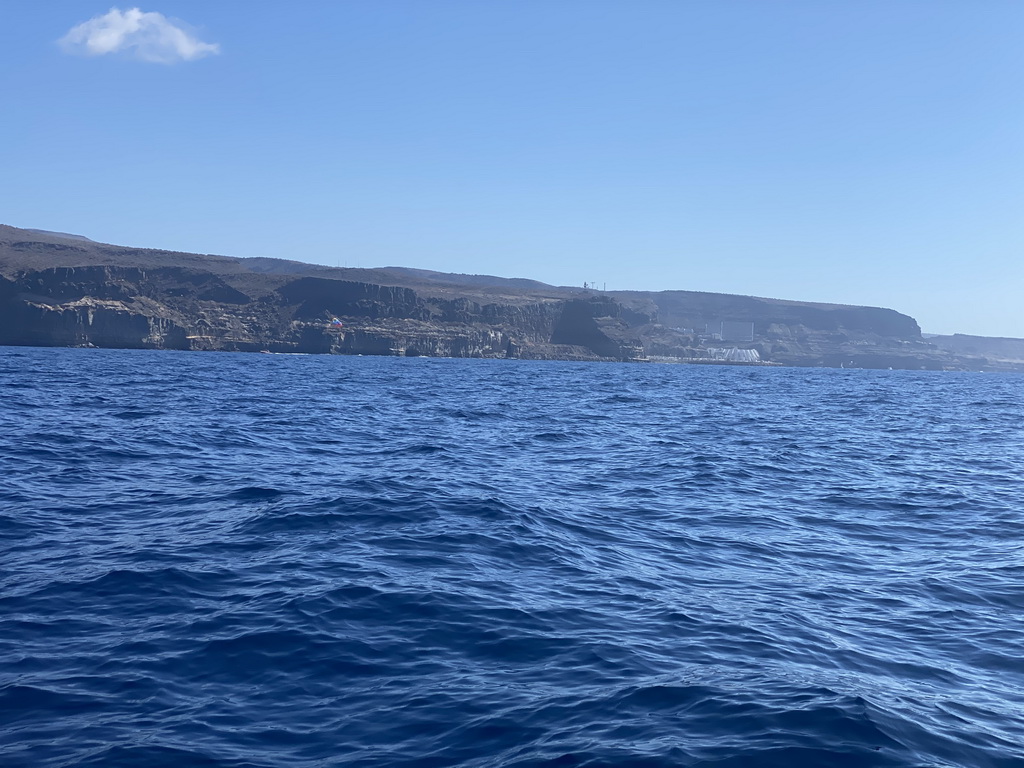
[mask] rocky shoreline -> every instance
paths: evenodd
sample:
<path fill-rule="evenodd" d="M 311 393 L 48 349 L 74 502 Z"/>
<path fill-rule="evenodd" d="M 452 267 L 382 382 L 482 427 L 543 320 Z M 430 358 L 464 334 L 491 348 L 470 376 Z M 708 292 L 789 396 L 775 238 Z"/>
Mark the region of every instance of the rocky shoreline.
<path fill-rule="evenodd" d="M 890 309 L 809 303 L 687 291 L 604 292 L 484 276 L 450 275 L 398 268 L 369 270 L 341 269 L 270 259 L 242 259 L 111 246 L 76 237 L 0 226 L 0 345 L 69 346 L 292 353 L 621 361 L 954 370 L 1024 370 L 1011 340 L 1001 340 L 994 354 L 981 340 L 969 345 L 924 338 L 914 319 Z"/>

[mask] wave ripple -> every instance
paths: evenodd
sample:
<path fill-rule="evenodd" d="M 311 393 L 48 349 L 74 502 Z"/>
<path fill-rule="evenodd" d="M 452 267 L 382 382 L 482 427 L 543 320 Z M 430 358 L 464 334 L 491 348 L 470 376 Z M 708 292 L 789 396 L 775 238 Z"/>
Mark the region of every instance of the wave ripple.
<path fill-rule="evenodd" d="M 1024 766 L 1023 580 L 1024 378 L 998 375 L 212 354 L 0 349 L 0 669 L 0 751 L 5 766 L 198 766 L 252 768 L 347 766 Z"/>

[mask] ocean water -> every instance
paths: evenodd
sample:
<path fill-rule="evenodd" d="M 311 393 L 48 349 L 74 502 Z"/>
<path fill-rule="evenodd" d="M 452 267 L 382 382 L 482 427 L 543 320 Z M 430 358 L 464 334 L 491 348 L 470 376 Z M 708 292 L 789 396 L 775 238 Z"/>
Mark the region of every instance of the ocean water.
<path fill-rule="evenodd" d="M 0 348 L 0 763 L 4 768 L 74 766 L 326 767 L 343 766 L 1023 766 L 1024 755 L 1024 377 L 982 374 Z"/>

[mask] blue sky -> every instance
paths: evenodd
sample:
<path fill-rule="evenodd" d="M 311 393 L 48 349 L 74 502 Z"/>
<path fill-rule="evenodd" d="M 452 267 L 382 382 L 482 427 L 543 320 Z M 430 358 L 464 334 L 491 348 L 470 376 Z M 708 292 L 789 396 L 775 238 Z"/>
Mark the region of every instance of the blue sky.
<path fill-rule="evenodd" d="M 143 37 L 96 37 L 97 25 L 71 34 L 74 27 L 111 13 L 111 2 L 10 0 L 0 7 L 0 169 L 0 223 L 73 232 L 107 242 L 240 256 L 269 256 L 348 266 L 394 265 L 533 278 L 556 284 L 606 283 L 609 289 L 687 289 L 892 307 L 916 317 L 926 332 L 1024 336 L 1024 2 L 996 2 L 645 0 L 363 0 L 277 4 L 159 0 L 138 7 L 151 24 Z M 118 23 L 136 6 L 120 4 Z"/>

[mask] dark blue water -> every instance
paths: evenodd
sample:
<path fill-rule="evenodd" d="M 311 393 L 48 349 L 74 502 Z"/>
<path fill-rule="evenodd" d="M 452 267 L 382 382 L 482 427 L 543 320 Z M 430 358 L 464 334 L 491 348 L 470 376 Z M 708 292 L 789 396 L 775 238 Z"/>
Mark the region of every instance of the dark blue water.
<path fill-rule="evenodd" d="M 350 766 L 1021 766 L 1024 756 L 1024 377 L 965 374 L 0 348 L 0 764 L 6 767 L 101 766 L 321 767 Z"/>

